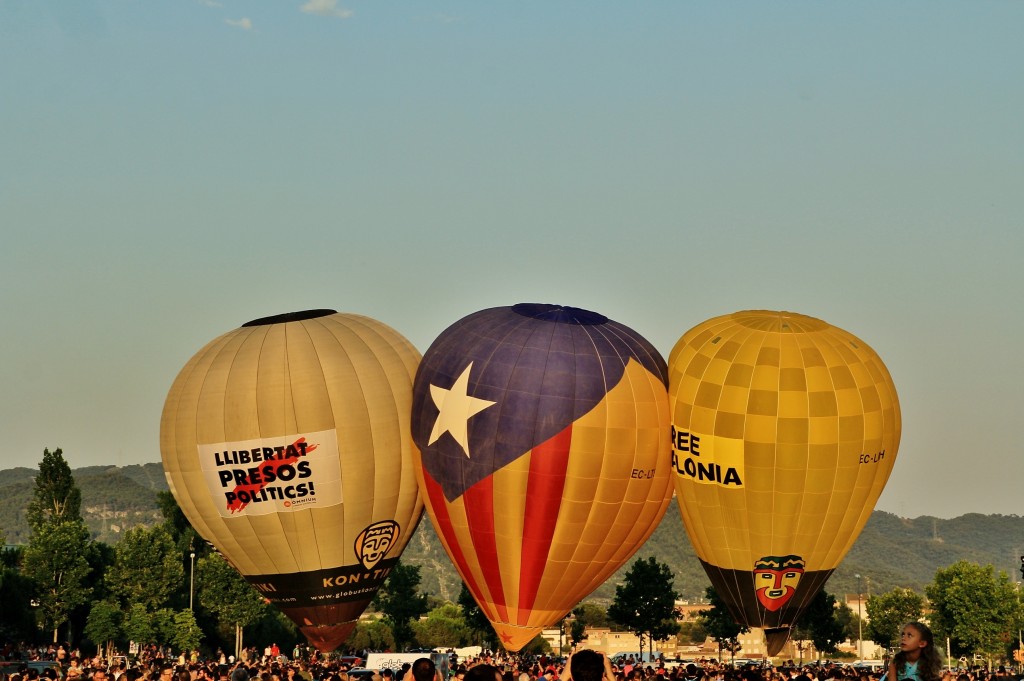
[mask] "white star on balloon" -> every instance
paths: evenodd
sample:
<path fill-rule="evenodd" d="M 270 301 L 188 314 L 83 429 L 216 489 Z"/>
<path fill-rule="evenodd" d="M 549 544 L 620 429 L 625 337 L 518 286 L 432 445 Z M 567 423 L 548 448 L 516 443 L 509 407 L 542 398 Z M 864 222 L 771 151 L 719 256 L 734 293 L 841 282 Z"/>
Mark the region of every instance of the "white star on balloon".
<path fill-rule="evenodd" d="M 449 433 L 462 448 L 467 457 L 470 457 L 468 442 L 468 419 L 497 402 L 477 398 L 468 395 L 468 385 L 470 372 L 472 365 L 471 361 L 449 390 L 433 384 L 429 385 L 431 396 L 439 411 L 427 445 L 437 441 L 445 432 Z"/>

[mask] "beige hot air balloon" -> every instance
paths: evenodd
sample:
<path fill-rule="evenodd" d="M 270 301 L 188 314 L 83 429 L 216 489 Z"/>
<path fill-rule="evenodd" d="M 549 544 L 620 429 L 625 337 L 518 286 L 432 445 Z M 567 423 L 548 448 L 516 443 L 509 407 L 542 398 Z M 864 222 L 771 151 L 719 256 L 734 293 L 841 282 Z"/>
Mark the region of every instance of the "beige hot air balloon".
<path fill-rule="evenodd" d="M 169 486 L 190 523 L 259 591 L 297 624 L 310 641 L 323 651 L 332 650 L 346 638 L 405 547 L 421 516 L 423 507 L 413 467 L 410 428 L 412 381 L 421 356 L 412 344 L 391 328 L 368 317 L 325 310 L 312 310 L 255 320 L 210 342 L 186 364 L 171 387 L 161 418 L 161 452 Z"/>

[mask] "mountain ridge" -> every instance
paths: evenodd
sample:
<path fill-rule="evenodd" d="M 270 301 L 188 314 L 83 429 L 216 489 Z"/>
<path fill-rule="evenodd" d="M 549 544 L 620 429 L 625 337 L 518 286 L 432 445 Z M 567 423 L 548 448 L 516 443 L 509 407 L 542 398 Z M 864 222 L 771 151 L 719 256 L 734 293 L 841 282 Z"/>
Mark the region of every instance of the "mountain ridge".
<path fill-rule="evenodd" d="M 879 593 L 900 586 L 922 592 L 937 570 L 960 560 L 991 564 L 1016 580 L 1024 551 L 1024 516 L 971 513 L 947 520 L 924 515 L 913 519 L 875 510 L 861 534 L 830 579 L 825 590 L 842 600 L 847 595 Z M 155 494 L 168 488 L 161 463 L 150 463 L 125 466 L 90 466 L 72 470 L 82 494 L 82 513 L 94 539 L 114 545 L 123 532 L 131 527 L 162 522 Z M 631 561 L 652 556 L 669 565 L 675 578 L 675 588 L 685 600 L 700 601 L 709 582 L 684 531 L 677 505 L 673 503 L 653 534 L 632 559 L 592 593 L 587 600 L 610 602 Z M 402 559 L 421 568 L 421 589 L 428 594 L 455 601 L 460 589 L 460 578 L 443 549 L 428 518 L 423 518 L 406 548 Z M 25 515 L 37 469 L 18 467 L 0 471 L 0 529 L 6 533 L 8 543 L 26 543 L 30 533 Z"/>

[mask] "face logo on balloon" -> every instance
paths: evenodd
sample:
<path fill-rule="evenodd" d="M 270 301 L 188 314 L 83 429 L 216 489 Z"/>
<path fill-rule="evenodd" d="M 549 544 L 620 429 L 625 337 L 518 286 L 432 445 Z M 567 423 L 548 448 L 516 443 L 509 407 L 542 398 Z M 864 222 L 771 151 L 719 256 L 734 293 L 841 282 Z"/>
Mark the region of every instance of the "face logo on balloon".
<path fill-rule="evenodd" d="M 805 563 L 801 557 L 794 555 L 786 556 L 765 556 L 755 561 L 754 572 L 754 582 L 756 594 L 759 601 L 767 610 L 774 612 L 780 609 L 793 595 L 804 571 Z"/>
<path fill-rule="evenodd" d="M 354 547 L 356 555 L 364 569 L 370 570 L 386 555 L 391 546 L 395 544 L 400 534 L 400 527 L 396 522 L 388 520 L 374 523 L 366 527 L 356 538 Z"/>

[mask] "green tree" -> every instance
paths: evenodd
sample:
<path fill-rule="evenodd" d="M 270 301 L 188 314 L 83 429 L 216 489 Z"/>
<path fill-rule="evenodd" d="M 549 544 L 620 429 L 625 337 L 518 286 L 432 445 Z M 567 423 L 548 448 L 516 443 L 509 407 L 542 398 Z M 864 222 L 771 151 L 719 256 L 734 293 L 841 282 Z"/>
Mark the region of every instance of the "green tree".
<path fill-rule="evenodd" d="M 266 612 L 267 606 L 262 596 L 219 554 L 210 553 L 199 560 L 197 565 L 198 599 L 203 608 L 212 613 L 224 631 L 234 630 L 235 636 L 235 654 L 242 649 L 242 629 L 258 622 Z"/>
<path fill-rule="evenodd" d="M 158 491 L 157 496 L 157 501 L 163 520 L 163 527 L 171 537 L 176 547 L 176 554 L 180 559 L 184 575 L 188 575 L 194 568 L 196 561 L 201 560 L 209 551 L 209 545 L 201 539 L 184 514 L 172 493 L 168 491 Z"/>
<path fill-rule="evenodd" d="M 396 647 L 390 626 L 380 618 L 372 618 L 365 620 L 360 620 L 355 629 L 346 641 L 346 646 L 354 650 L 368 649 L 373 650 L 392 650 Z"/>
<path fill-rule="evenodd" d="M 865 637 L 886 648 L 890 647 L 898 641 L 904 624 L 917 621 L 924 617 L 924 596 L 908 589 L 896 588 L 868 599 L 866 605 L 868 622 L 864 630 Z"/>
<path fill-rule="evenodd" d="M 477 603 L 466 585 L 462 583 L 457 603 L 462 610 L 464 621 L 469 630 L 477 635 L 476 642 L 485 648 L 492 649 L 496 647 L 495 643 L 496 635 L 490 622 Z"/>
<path fill-rule="evenodd" d="M 523 654 L 536 656 L 539 655 L 551 654 L 553 652 L 549 642 L 542 635 L 538 635 L 526 644 L 521 651 Z"/>
<path fill-rule="evenodd" d="M 574 608 L 572 612 L 576 619 L 581 620 L 589 627 L 608 627 L 611 623 L 607 610 L 595 602 L 589 601 L 584 601 Z"/>
<path fill-rule="evenodd" d="M 726 650 L 730 655 L 730 662 L 734 661 L 735 655 L 738 652 L 742 649 L 742 645 L 737 638 L 733 637 L 719 642 L 720 650 L 719 656 L 721 659 L 721 650 Z M 802 655 L 801 657 L 801 664 L 802 662 Z"/>
<path fill-rule="evenodd" d="M 606 610 L 596 603 L 588 601 L 580 604 L 572 610 L 573 617 L 569 632 L 569 639 L 573 648 L 585 638 L 586 627 L 606 627 L 611 623 Z"/>
<path fill-rule="evenodd" d="M 416 640 L 421 646 L 429 648 L 446 647 L 462 647 L 468 642 L 470 634 L 469 630 L 464 621 L 461 608 L 456 605 L 448 603 L 434 609 L 427 613 L 425 618 L 417 621 L 413 624 L 413 628 Z"/>
<path fill-rule="evenodd" d="M 156 642 L 156 638 L 152 618 L 144 604 L 136 603 L 130 606 L 124 619 L 122 631 L 125 637 L 132 641 L 145 645 Z"/>
<path fill-rule="evenodd" d="M 165 490 L 157 492 L 157 501 L 163 520 L 164 527 L 168 532 L 178 547 L 179 553 L 184 554 L 193 549 L 205 552 L 205 543 L 200 540 L 197 533 L 185 516 L 175 498 L 171 492 Z"/>
<path fill-rule="evenodd" d="M 22 572 L 30 578 L 34 584 L 44 628 L 53 629 L 53 641 L 58 642 L 58 628 L 68 621 L 70 613 L 78 606 L 87 602 L 90 596 L 90 589 L 83 584 L 90 571 L 86 555 L 90 541 L 88 529 L 81 520 L 65 520 L 41 524 L 35 529 L 23 554 Z"/>
<path fill-rule="evenodd" d="M 120 635 L 121 627 L 122 613 L 118 605 L 109 601 L 96 601 L 91 607 L 84 630 L 84 634 L 97 645 L 97 655 L 108 656 L 113 648 L 113 641 Z"/>
<path fill-rule="evenodd" d="M 938 639 L 949 637 L 953 655 L 978 654 L 1000 657 L 1005 654 L 1008 641 L 1015 637 L 1022 621 L 1020 601 L 1015 587 L 1004 571 L 997 574 L 992 565 L 983 566 L 965 561 L 960 561 L 937 571 L 933 583 L 925 589 L 931 605 L 930 619 Z"/>
<path fill-rule="evenodd" d="M 64 521 L 81 521 L 81 493 L 76 484 L 70 468 L 64 459 L 60 447 L 52 452 L 44 448 L 43 458 L 39 465 L 39 474 L 35 479 L 33 496 L 26 509 L 26 518 L 33 530 L 37 530 L 44 525 Z"/>
<path fill-rule="evenodd" d="M 837 611 L 835 598 L 822 589 L 817 594 L 795 624 L 793 637 L 802 640 L 811 640 L 818 651 L 832 654 L 837 651 L 837 644 L 845 638 L 843 628 L 836 616 Z"/>
<path fill-rule="evenodd" d="M 842 628 L 843 633 L 842 638 L 852 641 L 858 638 L 863 630 L 864 623 L 855 611 L 846 603 L 838 603 L 836 610 L 836 618 Z"/>
<path fill-rule="evenodd" d="M 626 573 L 622 584 L 616 586 L 615 597 L 607 613 L 612 620 L 638 634 L 642 651 L 645 637 L 649 644 L 649 651 L 653 651 L 653 641 L 666 639 L 676 634 L 679 630 L 675 608 L 675 600 L 680 596 L 673 586 L 673 575 L 669 566 L 652 557 L 636 560 Z"/>
<path fill-rule="evenodd" d="M 250 637 L 253 641 L 266 642 L 277 642 L 283 651 L 288 651 L 297 641 L 305 639 L 293 621 L 291 620 L 278 609 L 273 607 L 267 607 L 261 619 L 250 627 Z"/>
<path fill-rule="evenodd" d="M 676 638 L 680 643 L 686 645 L 699 645 L 703 643 L 709 634 L 704 628 L 703 624 L 699 618 L 685 621 L 680 623 L 680 631 Z"/>
<path fill-rule="evenodd" d="M 24 547 L 7 547 L 0 550 L 0 614 L 0 640 L 11 641 L 30 640 L 38 630 L 35 616 L 31 604 L 35 587 L 34 582 L 20 571 Z"/>
<path fill-rule="evenodd" d="M 196 621 L 193 610 L 184 609 L 174 613 L 173 620 L 173 634 L 169 642 L 179 651 L 186 652 L 198 649 L 202 637 L 202 633 Z"/>
<path fill-rule="evenodd" d="M 735 647 L 738 643 L 738 636 L 749 631 L 748 627 L 739 624 L 728 610 L 724 602 L 712 587 L 707 587 L 706 592 L 706 597 L 711 607 L 699 612 L 698 620 L 706 631 L 719 645 L 719 660 L 723 648 L 733 653 Z"/>
<path fill-rule="evenodd" d="M 84 631 L 89 615 L 94 603 L 104 600 L 113 600 L 106 585 L 106 572 L 114 562 L 115 548 L 102 541 L 89 541 L 85 549 L 84 556 L 90 568 L 89 575 L 82 581 L 82 587 L 90 591 L 90 596 L 87 602 L 80 604 L 70 613 L 68 625 L 70 631 Z"/>
<path fill-rule="evenodd" d="M 110 592 L 124 604 L 143 603 L 150 613 L 169 604 L 173 596 L 181 594 L 184 582 L 184 574 L 177 548 L 167 530 L 162 525 L 149 528 L 140 526 L 128 530 L 116 546 L 114 563 L 108 571 L 106 579 Z"/>
<path fill-rule="evenodd" d="M 582 642 L 586 636 L 586 623 L 581 620 L 575 618 L 572 619 L 568 633 L 569 642 L 571 647 L 574 648 Z"/>
<path fill-rule="evenodd" d="M 417 588 L 420 582 L 420 570 L 418 566 L 405 565 L 398 561 L 393 567 L 383 585 L 373 599 L 373 606 L 380 613 L 391 628 L 398 650 L 403 650 L 414 641 L 414 632 L 411 624 L 426 612 L 427 597 L 417 592 Z"/>
<path fill-rule="evenodd" d="M 167 645 L 172 643 L 176 635 L 176 626 L 175 619 L 176 611 L 170 608 L 161 608 L 154 611 L 149 611 L 153 642 L 162 645 Z"/>

